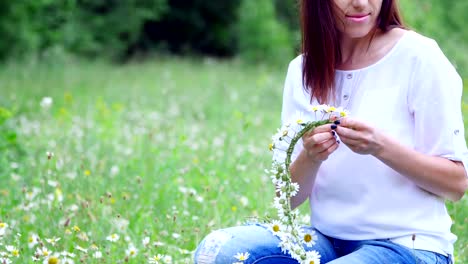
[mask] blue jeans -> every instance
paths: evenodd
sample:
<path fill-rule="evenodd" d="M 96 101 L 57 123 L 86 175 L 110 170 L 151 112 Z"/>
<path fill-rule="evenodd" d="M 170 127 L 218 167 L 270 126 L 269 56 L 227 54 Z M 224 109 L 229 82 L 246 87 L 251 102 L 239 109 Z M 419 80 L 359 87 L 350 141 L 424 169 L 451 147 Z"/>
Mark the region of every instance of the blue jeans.
<path fill-rule="evenodd" d="M 278 244 L 280 240 L 264 227 L 260 225 L 249 225 L 245 226 L 233 227 L 215 231 L 210 234 L 201 242 L 196 251 L 194 256 L 196 264 L 225 264 L 238 262 L 246 264 L 297 264 L 297 260 L 292 259 L 289 255 L 282 253 Z M 306 249 L 319 251 L 321 258 L 321 263 L 340 264 L 388 264 L 392 263 L 399 264 L 451 264 L 451 258 L 443 255 L 428 251 L 420 250 L 414 250 L 398 244 L 394 243 L 387 239 L 356 241 L 349 241 L 336 239 L 326 236 L 315 230 L 318 237 L 317 243 L 312 247 Z M 239 253 L 249 253 L 248 257 L 245 261 L 240 261 L 233 256 Z M 312 229 L 309 227 L 303 227 L 306 229 Z"/>

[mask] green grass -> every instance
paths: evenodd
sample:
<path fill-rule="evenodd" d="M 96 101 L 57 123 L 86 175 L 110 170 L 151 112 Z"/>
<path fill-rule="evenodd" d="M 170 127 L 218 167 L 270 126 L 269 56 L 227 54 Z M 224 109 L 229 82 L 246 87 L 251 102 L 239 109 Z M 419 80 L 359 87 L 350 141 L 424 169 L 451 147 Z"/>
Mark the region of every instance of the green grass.
<path fill-rule="evenodd" d="M 15 245 L 20 251 L 17 263 L 30 263 L 37 245 L 30 249 L 27 239 L 35 233 L 42 238 L 61 238 L 55 245 L 43 240 L 44 246 L 54 253 L 65 251 L 76 253 L 75 262 L 81 260 L 85 263 L 141 263 L 158 254 L 170 255 L 175 263 L 191 263 L 191 254 L 204 235 L 214 229 L 240 224 L 252 216 L 275 215 L 271 205 L 273 198 L 273 187 L 264 169 L 270 167 L 270 154 L 267 150 L 271 135 L 279 125 L 282 89 L 286 68 L 278 69 L 243 64 L 235 61 L 223 62 L 206 59 L 183 59 L 159 57 L 147 62 L 116 66 L 98 62 L 63 61 L 55 63 L 37 63 L 1 66 L 0 74 L 0 221 L 9 225 L 0 247 L 0 253 L 6 245 Z M 455 223 L 453 230 L 459 237 L 456 247 L 459 264 L 468 262 L 468 228 L 468 198 L 454 204 L 448 204 Z M 48 109 L 41 108 L 40 103 L 43 97 L 53 97 L 53 105 Z M 138 250 L 136 257 L 126 259 L 126 251 L 132 243 Z M 105 238 L 114 233 L 121 237 L 117 242 L 110 242 Z M 97 260 L 92 257 L 96 251 L 102 252 L 103 258 Z M 149 236 L 150 243 L 144 247 L 142 239 Z M 49 161 L 46 152 L 53 152 L 54 156 Z M 88 250 L 83 253 L 77 246 Z"/>

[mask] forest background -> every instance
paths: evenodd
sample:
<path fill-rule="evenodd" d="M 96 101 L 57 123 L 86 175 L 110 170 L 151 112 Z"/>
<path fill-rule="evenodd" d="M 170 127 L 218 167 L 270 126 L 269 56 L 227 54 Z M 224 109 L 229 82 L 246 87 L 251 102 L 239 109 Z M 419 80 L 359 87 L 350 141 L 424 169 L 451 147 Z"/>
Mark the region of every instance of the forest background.
<path fill-rule="evenodd" d="M 0 263 L 28 263 L 34 259 L 51 263 L 70 263 L 82 261 L 88 263 L 192 263 L 193 251 L 202 238 L 212 230 L 243 223 L 254 218 L 276 217 L 272 204 L 275 189 L 264 169 L 269 168 L 271 157 L 267 147 L 279 124 L 282 90 L 288 63 L 299 53 L 300 37 L 297 2 L 292 0 L 225 0 L 221 1 L 185 0 L 23 0 L 0 2 Z M 465 22 L 468 11 L 468 0 L 400 0 L 404 18 L 409 27 L 436 40 L 464 79 L 463 114 L 468 115 L 468 30 Z M 451 228 L 458 237 L 455 250 L 458 263 L 468 263 L 468 200 L 466 196 L 460 202 L 446 204 L 455 225 Z M 307 220 L 307 204 L 300 208 Z"/>

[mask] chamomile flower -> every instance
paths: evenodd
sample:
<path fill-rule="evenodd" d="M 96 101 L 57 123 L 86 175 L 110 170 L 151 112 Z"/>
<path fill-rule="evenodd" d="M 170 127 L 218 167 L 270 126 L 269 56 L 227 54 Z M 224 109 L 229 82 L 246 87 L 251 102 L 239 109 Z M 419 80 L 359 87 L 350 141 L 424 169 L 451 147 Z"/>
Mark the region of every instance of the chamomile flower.
<path fill-rule="evenodd" d="M 136 256 L 138 252 L 138 249 L 132 244 L 130 244 L 128 248 L 125 252 L 126 256 L 131 257 L 132 257 L 132 258 Z"/>
<path fill-rule="evenodd" d="M 3 222 L 0 222 L 0 236 L 3 236 L 5 233 L 8 227 L 8 224 Z"/>
<path fill-rule="evenodd" d="M 32 248 L 38 244 L 39 240 L 39 239 L 38 235 L 33 233 L 34 234 L 30 234 L 28 238 L 28 247 L 31 248 Z"/>
<path fill-rule="evenodd" d="M 106 241 L 107 240 L 111 242 L 115 242 L 119 240 L 120 236 L 118 234 L 114 233 L 106 237 Z"/>
<path fill-rule="evenodd" d="M 277 220 L 273 220 L 268 226 L 268 229 L 272 234 L 277 235 L 281 232 L 287 231 L 286 230 L 284 226 L 281 222 Z"/>
<path fill-rule="evenodd" d="M 162 263 L 162 261 L 165 256 L 160 254 L 156 254 L 158 255 L 154 255 L 153 257 L 149 258 L 148 262 L 153 264 L 157 264 Z"/>
<path fill-rule="evenodd" d="M 15 257 L 19 257 L 19 251 L 16 247 L 9 245 L 8 245 L 5 247 L 7 251 L 11 254 L 11 256 Z"/>
<path fill-rule="evenodd" d="M 103 256 L 101 251 L 95 251 L 92 255 L 93 258 L 98 259 L 102 258 L 102 256 Z"/>
<path fill-rule="evenodd" d="M 244 253 L 238 253 L 233 257 L 239 260 L 240 261 L 244 261 L 248 259 L 250 255 L 250 253 L 246 252 Z"/>
<path fill-rule="evenodd" d="M 316 230 L 312 230 L 303 233 L 303 242 L 307 247 L 311 247 L 315 244 L 318 239 L 318 237 L 315 231 Z"/>
<path fill-rule="evenodd" d="M 306 257 L 305 261 L 302 262 L 302 264 L 320 264 L 320 256 L 318 252 L 314 251 L 310 251 L 306 252 Z"/>

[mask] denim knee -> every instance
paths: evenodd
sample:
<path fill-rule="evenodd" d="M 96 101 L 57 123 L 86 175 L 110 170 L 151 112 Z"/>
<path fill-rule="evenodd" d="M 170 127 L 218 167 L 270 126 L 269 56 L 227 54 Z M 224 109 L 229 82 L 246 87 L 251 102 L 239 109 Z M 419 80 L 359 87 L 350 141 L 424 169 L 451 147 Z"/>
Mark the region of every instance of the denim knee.
<path fill-rule="evenodd" d="M 239 258 L 246 258 L 241 262 L 246 263 L 256 264 L 296 264 L 297 262 L 288 255 L 281 252 L 279 245 L 279 239 L 263 226 L 257 224 L 252 225 L 242 226 L 228 228 L 215 231 L 205 237 L 196 250 L 194 257 L 195 264 L 221 264 L 239 262 Z M 328 239 L 317 231 L 318 240 L 316 244 L 307 250 L 316 250 L 321 254 L 323 263 L 336 258 L 333 247 Z M 310 230 L 310 227 L 304 227 Z"/>

